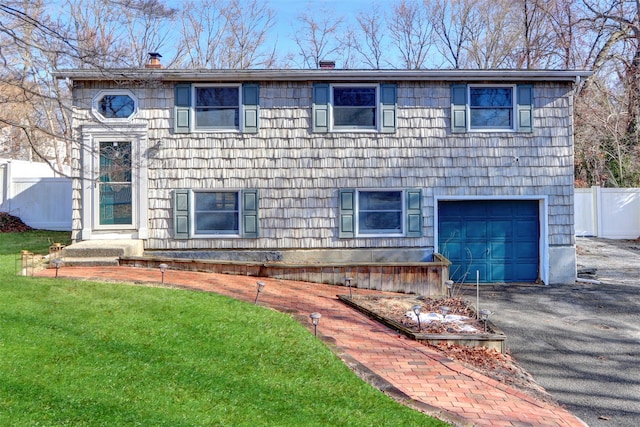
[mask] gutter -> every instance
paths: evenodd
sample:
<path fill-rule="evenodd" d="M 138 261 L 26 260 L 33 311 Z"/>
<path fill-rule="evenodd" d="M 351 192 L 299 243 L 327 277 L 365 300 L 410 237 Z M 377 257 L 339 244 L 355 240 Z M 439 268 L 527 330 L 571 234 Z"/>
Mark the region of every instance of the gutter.
<path fill-rule="evenodd" d="M 148 69 L 108 69 L 98 70 L 76 69 L 62 70 L 52 73 L 56 79 L 70 79 L 74 81 L 113 81 L 118 80 L 135 81 L 144 80 L 148 81 L 175 82 L 185 81 L 192 82 L 269 81 L 345 81 L 349 82 L 354 81 L 397 81 L 491 81 L 507 82 L 534 81 L 554 81 L 575 82 L 592 75 L 592 71 L 576 70 L 337 70 L 333 69 L 327 70 L 316 69 L 302 70 L 274 70 L 270 69 L 252 70 L 218 70 L 200 69 L 194 70 L 172 69 Z"/>

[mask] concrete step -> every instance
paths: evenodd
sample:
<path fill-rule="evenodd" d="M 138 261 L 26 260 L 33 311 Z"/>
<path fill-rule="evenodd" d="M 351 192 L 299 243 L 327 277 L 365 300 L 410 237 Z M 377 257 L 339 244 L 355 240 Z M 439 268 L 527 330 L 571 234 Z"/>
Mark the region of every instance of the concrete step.
<path fill-rule="evenodd" d="M 115 259 L 126 256 L 141 256 L 144 251 L 143 242 L 140 240 L 89 240 L 75 243 L 64 248 L 63 255 L 64 259 L 79 258 L 111 258 Z"/>
<path fill-rule="evenodd" d="M 117 257 L 64 257 L 62 265 L 61 263 L 61 268 L 75 266 L 93 267 L 96 266 L 118 266 L 119 262 Z"/>

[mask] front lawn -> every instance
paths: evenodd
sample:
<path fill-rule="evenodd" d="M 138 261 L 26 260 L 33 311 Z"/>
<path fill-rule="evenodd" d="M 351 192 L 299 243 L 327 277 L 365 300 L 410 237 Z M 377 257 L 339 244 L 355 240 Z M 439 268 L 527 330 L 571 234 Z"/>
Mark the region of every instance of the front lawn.
<path fill-rule="evenodd" d="M 170 289 L 15 276 L 15 257 L 22 248 L 43 254 L 52 242 L 32 232 L 18 234 L 0 234 L 0 425 L 79 426 L 231 426 L 246 425 L 313 426 L 342 425 L 437 426 L 445 424 L 398 404 L 356 377 L 326 346 L 288 315 L 214 294 Z"/>

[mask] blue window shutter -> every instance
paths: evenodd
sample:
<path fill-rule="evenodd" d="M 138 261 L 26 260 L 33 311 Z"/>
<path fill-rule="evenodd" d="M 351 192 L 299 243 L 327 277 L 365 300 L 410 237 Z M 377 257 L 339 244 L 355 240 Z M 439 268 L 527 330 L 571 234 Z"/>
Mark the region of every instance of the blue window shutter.
<path fill-rule="evenodd" d="M 533 132 L 533 86 L 529 84 L 517 86 L 517 130 L 520 132 Z"/>
<path fill-rule="evenodd" d="M 397 84 L 383 84 L 380 86 L 381 112 L 381 131 L 384 133 L 395 133 L 397 125 L 396 121 L 397 88 Z"/>
<path fill-rule="evenodd" d="M 242 209 L 242 238 L 257 238 L 259 235 L 259 226 L 258 228 L 259 220 L 259 210 L 258 189 L 246 189 L 241 191 Z"/>
<path fill-rule="evenodd" d="M 329 110 L 330 88 L 329 84 L 321 83 L 317 83 L 313 85 L 313 95 L 312 118 L 312 126 L 313 132 L 328 132 L 329 128 Z"/>
<path fill-rule="evenodd" d="M 174 239 L 185 239 L 189 238 L 189 205 L 190 191 L 186 189 L 176 189 L 174 192 Z"/>
<path fill-rule="evenodd" d="M 175 85 L 174 98 L 174 133 L 189 133 L 190 129 L 191 116 L 191 84 L 180 83 Z"/>
<path fill-rule="evenodd" d="M 467 84 L 453 84 L 451 87 L 451 133 L 467 132 Z"/>
<path fill-rule="evenodd" d="M 242 89 L 243 111 L 243 131 L 247 133 L 257 133 L 259 129 L 259 84 L 243 84 Z"/>
<path fill-rule="evenodd" d="M 406 231 L 405 235 L 408 237 L 422 237 L 422 191 L 419 189 L 406 189 Z"/>
<path fill-rule="evenodd" d="M 339 238 L 350 238 L 355 237 L 355 203 L 356 191 L 353 189 L 341 189 L 339 192 Z"/>

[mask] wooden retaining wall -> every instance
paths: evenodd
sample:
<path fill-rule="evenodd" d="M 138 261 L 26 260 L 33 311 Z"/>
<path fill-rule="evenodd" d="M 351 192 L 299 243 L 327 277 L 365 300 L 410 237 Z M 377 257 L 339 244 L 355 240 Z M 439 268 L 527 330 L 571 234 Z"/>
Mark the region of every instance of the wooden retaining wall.
<path fill-rule="evenodd" d="M 445 295 L 447 290 L 445 283 L 449 278 L 449 268 L 450 262 L 439 254 L 435 254 L 433 262 L 332 264 L 310 264 L 302 265 L 294 264 L 209 260 L 200 260 L 176 258 L 132 257 L 120 258 L 120 265 L 147 268 L 158 268 L 160 263 L 168 264 L 168 269 L 206 272 L 261 277 L 336 285 L 344 285 L 347 277 L 352 278 L 351 285 L 355 288 L 406 293 L 435 297 Z"/>

